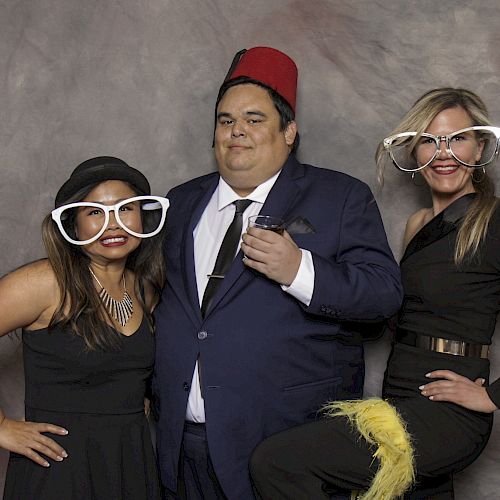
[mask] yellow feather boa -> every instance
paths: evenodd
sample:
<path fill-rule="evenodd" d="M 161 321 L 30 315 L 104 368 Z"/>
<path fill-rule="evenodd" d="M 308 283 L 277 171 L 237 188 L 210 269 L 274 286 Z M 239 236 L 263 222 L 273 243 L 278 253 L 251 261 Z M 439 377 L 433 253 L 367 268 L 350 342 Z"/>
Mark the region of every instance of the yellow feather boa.
<path fill-rule="evenodd" d="M 412 443 L 404 423 L 395 408 L 385 401 L 377 398 L 362 400 L 330 402 L 323 409 L 329 417 L 345 416 L 369 444 L 377 447 L 374 457 L 380 460 L 379 468 L 368 491 L 352 497 L 362 500 L 390 500 L 401 496 L 412 484 L 415 478 Z"/>

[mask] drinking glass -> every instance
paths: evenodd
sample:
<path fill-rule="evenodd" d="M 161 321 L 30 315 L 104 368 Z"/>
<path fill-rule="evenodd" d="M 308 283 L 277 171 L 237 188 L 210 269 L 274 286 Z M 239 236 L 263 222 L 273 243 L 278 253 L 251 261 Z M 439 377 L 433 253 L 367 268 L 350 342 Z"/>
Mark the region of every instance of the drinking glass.
<path fill-rule="evenodd" d="M 254 215 L 249 217 L 248 222 L 248 227 L 255 227 L 261 229 L 269 230 L 277 233 L 283 235 L 285 227 L 283 219 L 274 216 L 264 215 Z"/>

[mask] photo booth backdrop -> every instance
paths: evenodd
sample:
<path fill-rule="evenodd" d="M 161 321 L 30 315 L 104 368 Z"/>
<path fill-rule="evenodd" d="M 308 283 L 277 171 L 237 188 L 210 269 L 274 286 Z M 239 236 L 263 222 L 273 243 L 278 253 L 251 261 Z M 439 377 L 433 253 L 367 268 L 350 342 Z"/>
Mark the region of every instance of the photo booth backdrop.
<path fill-rule="evenodd" d="M 424 91 L 441 86 L 469 87 L 485 99 L 494 122 L 500 125 L 498 1 L 432 0 L 191 0 L 85 0 L 6 0 L 0 3 L 0 232 L 1 246 L 0 275 L 22 264 L 44 256 L 40 236 L 41 219 L 52 209 L 56 191 L 79 162 L 96 155 L 116 155 L 146 173 L 156 194 L 165 194 L 171 186 L 216 169 L 211 148 L 216 94 L 236 51 L 258 45 L 272 46 L 288 53 L 299 66 L 299 85 L 297 119 L 301 136 L 300 159 L 304 162 L 345 172 L 366 181 L 376 194 L 392 249 L 399 260 L 402 252 L 402 236 L 407 216 L 430 201 L 426 188 L 413 185 L 409 176 L 388 165 L 385 186 L 381 192 L 377 187 L 373 156 L 376 146 Z M 499 497 L 500 425 L 497 421 L 490 443 L 479 460 L 456 478 L 456 498 L 462 500 Z M 22 355 L 18 332 L 0 339 L 0 405 L 10 418 L 23 417 Z M 366 347 L 368 368 L 366 395 L 379 393 L 390 339 L 385 338 Z M 492 355 L 493 377 L 500 375 L 500 348 L 497 343 Z M 0 492 L 4 480 L 7 452 L 0 452 Z M 500 164 L 489 168 L 498 182 Z"/>

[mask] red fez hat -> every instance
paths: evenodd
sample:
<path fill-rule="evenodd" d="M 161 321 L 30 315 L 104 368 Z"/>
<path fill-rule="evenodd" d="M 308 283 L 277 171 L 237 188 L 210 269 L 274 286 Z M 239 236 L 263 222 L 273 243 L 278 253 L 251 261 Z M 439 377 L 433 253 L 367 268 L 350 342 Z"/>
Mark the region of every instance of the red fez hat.
<path fill-rule="evenodd" d="M 236 55 L 225 81 L 229 81 L 241 76 L 244 76 L 256 80 L 273 89 L 282 97 L 283 97 L 295 113 L 296 99 L 297 79 L 298 73 L 297 68 L 293 60 L 281 51 L 268 47 L 255 47 L 248 50 L 241 51 Z"/>

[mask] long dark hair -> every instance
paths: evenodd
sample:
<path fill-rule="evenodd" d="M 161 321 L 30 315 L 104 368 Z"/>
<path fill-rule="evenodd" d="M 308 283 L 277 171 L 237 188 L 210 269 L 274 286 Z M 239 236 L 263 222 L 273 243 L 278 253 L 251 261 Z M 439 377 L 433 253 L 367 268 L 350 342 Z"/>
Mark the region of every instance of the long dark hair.
<path fill-rule="evenodd" d="M 42 237 L 49 261 L 54 271 L 60 289 L 61 297 L 59 304 L 50 321 L 49 330 L 67 326 L 73 333 L 82 337 L 88 349 L 118 349 L 122 338 L 121 334 L 111 327 L 112 319 L 99 297 L 89 270 L 90 258 L 81 248 L 66 241 L 49 214 L 45 218 L 42 224 Z M 143 239 L 138 247 L 127 258 L 126 267 L 135 274 L 134 290 L 150 330 L 154 332 L 154 317 L 145 302 L 145 285 L 149 284 L 153 289 L 154 301 L 158 301 L 165 278 L 165 267 L 162 252 L 162 242 L 164 230 L 154 237 Z M 96 183 L 85 187 L 65 202 L 69 203 L 81 201 L 100 183 Z M 152 218 L 156 216 L 147 210 L 142 215 L 145 232 L 153 223 Z M 75 217 L 70 217 L 65 223 L 68 227 L 68 231 L 74 233 L 76 222 Z M 146 193 L 138 193 L 136 188 L 126 183 L 138 196 Z"/>

